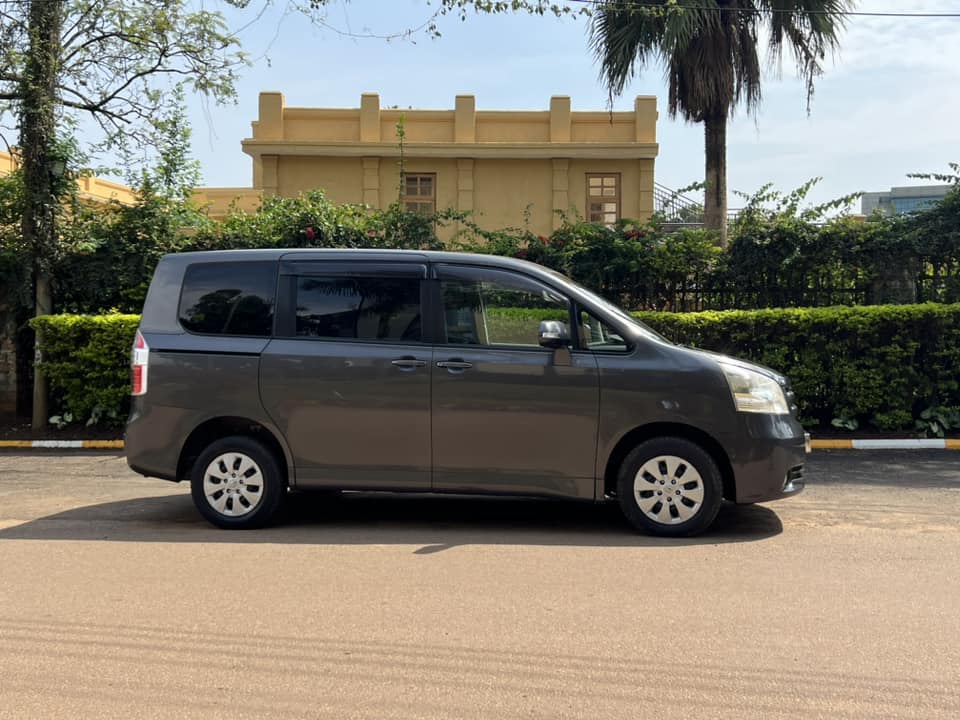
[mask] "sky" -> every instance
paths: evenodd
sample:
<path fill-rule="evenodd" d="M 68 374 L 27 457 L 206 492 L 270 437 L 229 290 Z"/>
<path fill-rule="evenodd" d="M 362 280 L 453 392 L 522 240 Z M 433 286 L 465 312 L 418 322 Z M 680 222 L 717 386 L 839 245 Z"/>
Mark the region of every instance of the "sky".
<path fill-rule="evenodd" d="M 440 38 L 433 39 L 421 31 L 406 39 L 355 38 L 347 34 L 388 35 L 421 26 L 436 11 L 436 0 L 330 0 L 324 26 L 310 23 L 279 0 L 238 36 L 254 64 L 241 73 L 236 106 L 218 107 L 197 96 L 188 96 L 188 114 L 193 128 L 192 151 L 201 164 L 204 186 L 250 187 L 253 161 L 241 151 L 241 140 L 250 136 L 260 91 L 282 91 L 289 107 L 358 107 L 362 92 L 379 92 L 382 107 L 452 109 L 456 94 L 475 94 L 478 110 L 547 109 L 551 95 L 570 95 L 574 110 L 605 110 L 608 99 L 588 45 L 586 21 L 516 14 L 439 17 Z M 808 196 L 813 203 L 824 202 L 859 191 L 875 191 L 924 182 L 908 178 L 907 173 L 947 171 L 947 162 L 960 162 L 960 18 L 849 17 L 839 53 L 827 63 L 807 115 L 805 90 L 788 55 L 781 69 L 768 68 L 763 100 L 756 117 L 739 110 L 728 127 L 728 183 L 731 209 L 743 203 L 733 192 L 752 193 L 768 182 L 786 193 L 814 177 L 823 178 Z M 703 127 L 669 117 L 662 67 L 653 66 L 634 79 L 614 105 L 614 110 L 631 110 L 635 95 L 657 95 L 660 112 L 655 180 L 672 189 L 703 179 Z M 959 0 L 860 0 L 857 10 L 875 12 L 960 12 Z M 249 9 L 227 15 L 231 28 L 240 28 L 264 7 L 263 0 L 253 0 Z"/>

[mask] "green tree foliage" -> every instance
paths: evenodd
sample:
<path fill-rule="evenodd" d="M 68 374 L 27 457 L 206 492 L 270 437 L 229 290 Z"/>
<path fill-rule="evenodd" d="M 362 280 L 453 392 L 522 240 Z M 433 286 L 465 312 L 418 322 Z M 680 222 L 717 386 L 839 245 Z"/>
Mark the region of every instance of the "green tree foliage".
<path fill-rule="evenodd" d="M 667 232 L 659 217 L 645 223 L 624 219 L 610 227 L 585 221 L 578 216 L 565 216 L 560 227 L 549 236 L 539 236 L 526 229 L 484 230 L 469 222 L 456 245 L 461 250 L 505 255 L 527 260 L 552 268 L 569 276 L 624 307 L 649 307 L 677 310 L 678 293 L 682 288 L 699 284 L 714 271 L 722 255 L 712 236 L 704 230 L 688 229 Z"/>
<path fill-rule="evenodd" d="M 597 4 L 591 24 L 591 42 L 611 99 L 620 95 L 637 71 L 658 62 L 665 68 L 669 97 L 669 113 L 705 126 L 705 214 L 707 226 L 721 233 L 721 245 L 726 246 L 726 121 L 742 102 L 750 113 L 758 107 L 762 96 L 762 66 L 758 46 L 763 35 L 767 40 L 771 65 L 779 66 L 786 48 L 795 59 L 798 71 L 806 84 L 808 109 L 813 93 L 815 79 L 821 75 L 826 54 L 836 49 L 845 14 L 853 5 L 853 0 L 656 0 L 642 4 L 632 0 L 610 0 Z"/>
<path fill-rule="evenodd" d="M 16 171 L 9 175 L 0 177 L 0 306 L 16 306 L 30 303 L 30 298 L 21 296 L 22 287 L 29 274 L 24 272 L 27 254 L 22 246 L 20 227 L 22 212 L 22 196 L 23 192 L 22 173 Z"/>
<path fill-rule="evenodd" d="M 273 196 L 262 197 L 260 208 L 251 213 L 236 209 L 220 222 L 209 224 L 189 240 L 189 247 L 202 250 L 241 247 L 289 247 L 437 249 L 441 246 L 435 235 L 437 227 L 461 216 L 453 211 L 443 211 L 429 216 L 404 211 L 399 203 L 393 203 L 386 210 L 373 209 L 362 205 L 336 204 L 329 201 L 321 189 L 292 198 Z"/>
<path fill-rule="evenodd" d="M 187 235 L 204 232 L 211 223 L 190 199 L 199 176 L 199 167 L 188 155 L 190 131 L 185 121 L 182 106 L 177 105 L 151 121 L 158 132 L 156 140 L 157 162 L 130 176 L 139 202 L 131 206 L 115 202 L 104 204 L 74 204 L 67 221 L 61 224 L 61 251 L 54 262 L 53 291 L 57 307 L 67 312 L 123 308 L 137 312 L 142 305 L 153 270 L 161 255 L 188 247 Z M 182 99 L 182 88 L 176 88 L 173 95 Z"/>
<path fill-rule="evenodd" d="M 746 207 L 732 225 L 730 249 L 721 251 L 707 231 L 693 229 L 675 230 L 656 216 L 646 223 L 624 220 L 609 228 L 570 216 L 550 236 L 539 236 L 526 226 L 487 231 L 466 215 L 448 210 L 429 217 L 406 212 L 396 203 L 385 210 L 331 203 L 320 190 L 294 198 L 266 197 L 253 213 L 236 209 L 220 222 L 212 222 L 190 202 L 158 190 L 150 178 L 163 170 L 148 171 L 137 205 L 79 206 L 63 221 L 64 245 L 55 265 L 56 275 L 70 280 L 53 284 L 58 306 L 69 312 L 97 312 L 111 308 L 138 312 L 157 259 L 166 252 L 239 248 L 312 247 L 439 248 L 437 232 L 455 223 L 461 229 L 447 247 L 523 258 L 558 270 L 629 309 L 681 310 L 819 306 L 923 301 L 960 302 L 960 190 L 955 190 L 939 205 L 911 216 L 864 219 L 830 213 L 850 202 L 851 197 L 811 208 L 804 204 L 810 183 L 788 194 L 765 188 L 747 197 Z M 22 257 L 17 231 L 1 219 L 16 216 L 17 178 L 0 179 L 0 233 L 0 275 L 13 290 Z"/>
<path fill-rule="evenodd" d="M 330 202 L 320 190 L 294 198 L 266 197 L 254 213 L 236 209 L 220 222 L 211 221 L 191 200 L 184 200 L 159 192 L 149 179 L 139 191 L 140 201 L 135 205 L 83 206 L 72 220 L 71 235 L 77 238 L 55 265 L 56 276 L 64 280 L 53 283 L 57 306 L 68 312 L 96 313 L 106 309 L 139 312 L 156 263 L 164 253 L 245 248 L 307 247 L 439 249 L 435 230 L 461 215 L 445 210 L 430 217 L 406 212 L 396 203 L 381 211 L 357 205 L 338 205 Z"/>
<path fill-rule="evenodd" d="M 36 314 L 52 312 L 51 272 L 60 241 L 56 223 L 61 197 L 57 190 L 69 159 L 55 154 L 56 141 L 79 118 L 91 119 L 103 130 L 102 147 L 131 152 L 133 147 L 149 147 L 156 121 L 174 97 L 166 91 L 180 82 L 219 101 L 233 99 L 236 68 L 244 61 L 219 12 L 191 8 L 187 0 L 133 0 L 123 3 L 112 0 L 0 0 L 0 121 L 8 114 L 16 116 L 23 173 L 21 228 L 23 245 L 31 265 Z M 43 425 L 45 397 L 42 374 L 37 374 L 34 395 L 34 427 Z"/>
<path fill-rule="evenodd" d="M 19 309 L 28 309 L 33 307 L 32 281 L 33 277 L 35 250 L 25 239 L 22 226 L 26 195 L 23 169 L 19 168 L 0 178 L 0 305 L 7 305 Z M 48 249 L 46 260 L 48 269 L 57 263 L 68 250 L 79 228 L 75 221 L 82 209 L 76 183 L 78 173 L 67 163 L 65 173 L 55 179 L 54 190 L 58 202 L 51 208 L 53 220 L 58 228 L 60 240 Z M 52 153 L 61 158 L 69 158 L 76 153 L 76 146 L 71 142 L 61 140 L 54 144 Z"/>
<path fill-rule="evenodd" d="M 960 188 L 953 189 L 943 201 L 923 211 L 901 216 L 878 216 L 866 220 L 833 212 L 850 204 L 856 196 L 848 196 L 819 206 L 803 207 L 803 202 L 815 179 L 787 195 L 766 187 L 746 197 L 746 205 L 731 226 L 731 246 L 710 282 L 716 292 L 708 305 L 719 308 L 901 303 L 921 301 L 960 302 Z"/>
<path fill-rule="evenodd" d="M 95 121 L 103 131 L 103 140 L 110 145 L 127 144 L 130 140 L 149 142 L 154 139 L 152 120 L 182 99 L 169 91 L 179 83 L 222 102 L 233 99 L 237 72 L 245 60 L 221 13 L 195 6 L 185 0 L 137 0 L 121 3 L 110 0 L 0 0 L 0 36 L 3 40 L 0 61 L 0 111 L 15 113 L 27 101 L 25 87 L 32 58 L 31 33 L 46 32 L 47 27 L 31 25 L 30 13 L 34 7 L 54 6 L 60 18 L 42 18 L 46 24 L 58 20 L 55 36 L 50 38 L 49 50 L 53 53 L 55 84 L 44 98 L 30 100 L 54 106 L 60 125 L 85 114 Z"/>
<path fill-rule="evenodd" d="M 934 206 L 908 216 L 903 227 L 913 245 L 929 266 L 932 284 L 936 286 L 943 286 L 944 297 L 960 299 L 960 254 L 956 251 L 960 244 L 960 163 L 949 163 L 949 173 L 931 173 L 910 175 L 919 179 L 932 180 L 952 186 L 946 197 Z"/>

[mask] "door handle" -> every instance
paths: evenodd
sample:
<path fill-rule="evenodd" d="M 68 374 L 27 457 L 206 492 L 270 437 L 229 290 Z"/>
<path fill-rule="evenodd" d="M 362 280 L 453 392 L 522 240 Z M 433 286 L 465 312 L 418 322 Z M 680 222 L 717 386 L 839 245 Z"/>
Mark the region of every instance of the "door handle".
<path fill-rule="evenodd" d="M 451 370 L 463 370 L 473 368 L 473 363 L 456 360 L 449 360 L 447 361 L 441 361 L 436 363 L 437 367 L 444 368 Z"/>
<path fill-rule="evenodd" d="M 424 367 L 427 362 L 411 357 L 403 357 L 403 358 L 391 360 L 391 364 L 399 368 L 410 369 Z"/>

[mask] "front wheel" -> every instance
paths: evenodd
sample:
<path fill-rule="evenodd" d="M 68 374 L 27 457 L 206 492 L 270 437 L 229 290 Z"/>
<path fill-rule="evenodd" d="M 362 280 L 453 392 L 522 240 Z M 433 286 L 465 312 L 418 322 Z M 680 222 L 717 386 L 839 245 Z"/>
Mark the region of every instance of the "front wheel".
<path fill-rule="evenodd" d="M 627 519 L 638 529 L 657 535 L 671 537 L 692 536 L 703 532 L 714 522 L 722 501 L 722 478 L 715 461 L 702 447 L 687 439 L 676 437 L 661 437 L 642 442 L 627 455 L 620 468 L 617 488 L 619 504 Z"/>
<path fill-rule="evenodd" d="M 257 440 L 244 436 L 232 436 L 215 441 L 198 457 L 191 472 L 191 492 L 194 503 L 203 517 L 216 526 L 225 529 L 248 529 L 261 527 L 269 522 L 277 512 L 286 492 L 286 482 L 275 456 Z"/>

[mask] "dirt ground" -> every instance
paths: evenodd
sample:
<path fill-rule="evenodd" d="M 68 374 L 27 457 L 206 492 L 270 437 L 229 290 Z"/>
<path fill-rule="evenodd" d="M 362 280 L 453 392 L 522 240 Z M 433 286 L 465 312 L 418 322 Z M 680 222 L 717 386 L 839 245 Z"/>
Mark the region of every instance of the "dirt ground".
<path fill-rule="evenodd" d="M 724 505 L 713 531 L 696 539 L 672 540 L 634 534 L 613 505 L 398 495 L 299 496 L 282 525 L 252 532 L 217 531 L 198 518 L 187 487 L 136 476 L 119 455 L 103 453 L 0 453 L 0 718 L 176 718 L 382 720 L 525 718 L 704 720 L 870 719 L 955 720 L 960 716 L 960 452 L 942 451 L 815 452 L 809 457 L 806 492 L 783 502 L 749 506 Z"/>

